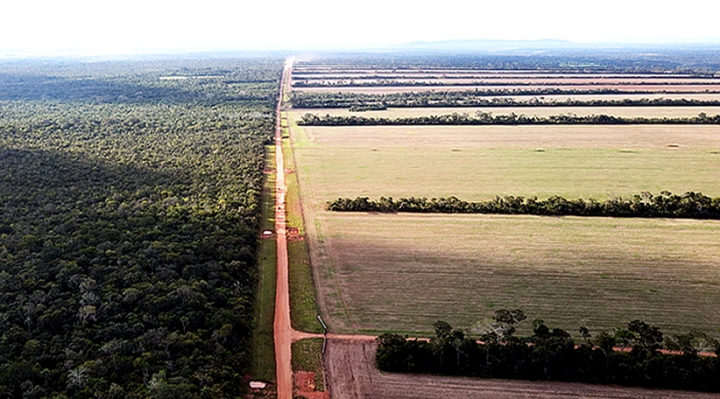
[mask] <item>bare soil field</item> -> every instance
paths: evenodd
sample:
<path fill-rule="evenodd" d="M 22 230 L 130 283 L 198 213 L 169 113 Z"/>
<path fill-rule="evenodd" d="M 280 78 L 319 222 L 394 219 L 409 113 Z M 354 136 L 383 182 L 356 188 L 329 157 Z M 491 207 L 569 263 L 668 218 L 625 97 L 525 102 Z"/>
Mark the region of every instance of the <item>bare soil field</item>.
<path fill-rule="evenodd" d="M 375 343 L 339 341 L 330 340 L 325 361 L 329 379 L 333 383 L 330 387 L 333 397 L 347 399 L 379 398 L 390 399 L 424 399 L 447 398 L 490 399 L 550 398 L 555 399 L 574 398 L 621 399 L 701 399 L 717 398 L 717 395 L 703 393 L 593 385 L 589 384 L 503 380 L 386 373 L 378 371 L 374 366 Z"/>
<path fill-rule="evenodd" d="M 555 115 L 569 115 L 586 116 L 603 114 L 620 117 L 635 118 L 633 117 L 659 118 L 666 117 L 670 118 L 689 117 L 694 117 L 701 113 L 705 113 L 709 116 L 720 114 L 720 106 L 691 106 L 671 107 L 667 106 L 657 107 L 644 106 L 638 107 L 625 106 L 617 107 L 571 107 L 553 106 L 545 107 L 539 106 L 537 107 L 431 107 L 426 108 L 418 107 L 389 108 L 384 110 L 357 112 L 351 112 L 347 109 L 336 108 L 316 109 L 296 109 L 292 112 L 298 117 L 307 113 L 336 116 L 356 116 L 382 118 L 401 118 L 437 115 L 449 115 L 454 113 L 474 115 L 478 112 L 488 112 L 494 115 L 522 114 L 530 116 L 545 117 Z"/>

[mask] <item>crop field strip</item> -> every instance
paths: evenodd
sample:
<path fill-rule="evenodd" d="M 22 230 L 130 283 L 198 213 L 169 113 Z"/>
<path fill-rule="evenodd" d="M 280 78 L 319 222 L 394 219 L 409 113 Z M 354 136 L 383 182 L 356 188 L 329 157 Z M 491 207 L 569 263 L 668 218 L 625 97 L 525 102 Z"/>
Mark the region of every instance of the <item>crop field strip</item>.
<path fill-rule="evenodd" d="M 437 85 L 383 86 L 331 86 L 309 87 L 294 87 L 294 90 L 306 92 L 331 93 L 337 92 L 350 93 L 377 94 L 403 93 L 433 91 L 447 91 L 490 90 L 538 90 L 550 88 L 569 90 L 590 90 L 609 89 L 645 93 L 672 93 L 683 94 L 706 93 L 720 93 L 720 85 L 565 85 L 552 85 Z"/>
<path fill-rule="evenodd" d="M 666 106 L 618 106 L 614 107 L 598 106 L 544 106 L 531 107 L 527 106 L 511 107 L 413 107 L 391 108 L 384 110 L 372 110 L 360 112 L 352 112 L 346 108 L 329 108 L 297 109 L 293 111 L 297 118 L 308 112 L 322 116 L 326 115 L 337 116 L 357 116 L 379 118 L 401 118 L 437 115 L 449 115 L 455 113 L 473 115 L 478 112 L 492 113 L 494 115 L 506 115 L 511 114 L 544 117 L 559 115 L 575 115 L 580 116 L 605 115 L 629 118 L 641 117 L 648 118 L 663 118 L 694 117 L 701 113 L 712 115 L 720 114 L 720 106 L 680 106 L 676 107 Z"/>
<path fill-rule="evenodd" d="M 452 126 L 292 127 L 303 190 L 316 231 L 314 256 L 321 266 L 319 287 L 323 311 L 337 331 L 393 331 L 427 333 L 432 323 L 441 317 L 462 328 L 478 327 L 499 307 L 521 307 L 530 315 L 572 331 L 582 324 L 597 332 L 639 317 L 672 333 L 697 328 L 716 334 L 720 321 L 701 316 L 720 298 L 714 293 L 720 282 L 718 247 L 720 226 L 717 222 L 635 219 L 557 218 L 475 215 L 402 215 L 333 214 L 323 209 L 325 201 L 339 197 L 417 196 L 436 197 L 455 195 L 466 200 L 486 200 L 498 195 L 589 197 L 599 199 L 665 190 L 681 193 L 690 190 L 718 196 L 717 173 L 720 169 L 719 128 L 712 126 Z M 629 117 L 692 117 L 702 112 L 714 116 L 720 107 L 492 107 L 392 108 L 382 111 L 350 112 L 346 109 L 296 109 L 291 114 L 296 119 L 305 113 L 394 118 L 484 111 L 499 115 L 511 113 L 544 116 L 563 114 L 587 115 L 600 114 Z M 574 99 L 676 98 L 711 100 L 720 98 L 716 93 L 677 94 L 662 93 L 525 96 L 512 96 L 522 99 L 541 98 L 546 101 Z M 311 90 L 335 92 L 420 91 L 417 87 L 324 87 Z M 463 86 L 432 86 L 433 91 L 457 90 Z M 692 87 L 669 84 L 656 89 L 670 91 L 674 87 Z M 533 74 L 515 74 L 520 82 Z M 640 90 L 655 85 L 635 85 Z M 390 74 L 375 70 L 367 74 Z M 397 75 L 412 73 L 398 70 Z"/>

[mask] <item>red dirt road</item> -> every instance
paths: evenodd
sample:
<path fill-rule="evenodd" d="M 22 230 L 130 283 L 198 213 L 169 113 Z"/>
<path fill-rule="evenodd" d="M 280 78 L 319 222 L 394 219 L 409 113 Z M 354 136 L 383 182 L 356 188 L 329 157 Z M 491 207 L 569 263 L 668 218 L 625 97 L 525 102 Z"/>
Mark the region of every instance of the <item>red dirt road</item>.
<path fill-rule="evenodd" d="M 292 67 L 292 60 L 286 61 L 280 88 L 280 93 L 276 113 L 275 149 L 276 153 L 276 189 L 275 225 L 277 245 L 277 271 L 274 328 L 274 340 L 276 360 L 277 399 L 291 399 L 293 387 L 291 356 L 292 330 L 290 316 L 289 298 L 287 238 L 285 214 L 285 198 L 286 188 L 284 178 L 284 161 L 282 149 L 281 110 L 283 95 Z"/>

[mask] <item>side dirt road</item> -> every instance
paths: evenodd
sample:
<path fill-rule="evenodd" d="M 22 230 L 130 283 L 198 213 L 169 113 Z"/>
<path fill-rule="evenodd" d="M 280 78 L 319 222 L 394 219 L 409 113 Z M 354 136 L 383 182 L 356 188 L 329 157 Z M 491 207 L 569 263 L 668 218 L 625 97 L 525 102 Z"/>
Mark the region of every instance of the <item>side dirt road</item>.
<path fill-rule="evenodd" d="M 459 398 L 480 399 L 567 398 L 636 399 L 704 399 L 717 398 L 717 395 L 694 392 L 673 391 L 573 383 L 543 382 L 534 382 L 510 380 L 478 379 L 459 377 L 386 373 L 381 372 L 374 367 L 376 343 L 369 341 L 335 339 L 329 338 L 325 358 L 325 365 L 327 380 L 333 398 L 352 399 L 371 398 L 404 399 Z"/>

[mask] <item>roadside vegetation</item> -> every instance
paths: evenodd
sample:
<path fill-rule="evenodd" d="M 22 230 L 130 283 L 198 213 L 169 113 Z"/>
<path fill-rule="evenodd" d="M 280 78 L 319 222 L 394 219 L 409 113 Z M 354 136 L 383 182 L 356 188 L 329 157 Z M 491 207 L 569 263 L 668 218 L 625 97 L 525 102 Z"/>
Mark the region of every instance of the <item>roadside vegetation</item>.
<path fill-rule="evenodd" d="M 287 128 L 284 128 L 283 150 L 285 155 L 286 173 L 285 177 L 287 186 L 286 205 L 288 228 L 292 229 L 288 241 L 289 280 L 291 319 L 294 328 L 301 331 L 319 333 L 324 332 L 316 317 L 320 314 L 315 295 L 316 293 L 308 247 L 305 238 L 305 231 L 302 205 L 295 161 L 290 139 L 287 135 Z"/>

